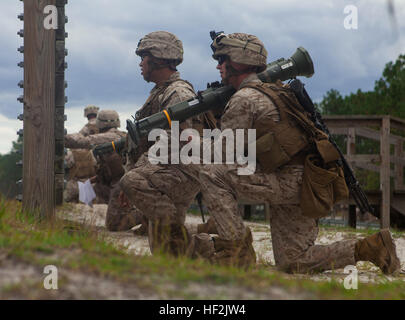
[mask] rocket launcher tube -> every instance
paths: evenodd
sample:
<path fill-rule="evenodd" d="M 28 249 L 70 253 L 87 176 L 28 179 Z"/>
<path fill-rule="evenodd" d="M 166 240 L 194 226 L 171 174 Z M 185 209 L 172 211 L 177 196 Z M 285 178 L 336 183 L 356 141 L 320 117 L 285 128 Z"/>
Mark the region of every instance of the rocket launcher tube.
<path fill-rule="evenodd" d="M 171 121 L 183 121 L 208 111 L 223 108 L 235 91 L 231 86 L 227 86 L 211 84 L 205 91 L 199 92 L 196 97 L 182 102 L 167 108 L 166 112 L 161 112 L 135 122 L 127 119 L 127 126 L 128 134 L 135 144 L 139 142 L 141 138 L 148 135 L 150 131 L 156 128 L 164 129 L 169 128 Z M 309 54 L 303 47 L 299 47 L 293 55 L 288 59 L 281 58 L 268 64 L 267 69 L 257 76 L 264 82 L 274 82 L 278 80 L 282 81 L 300 76 L 311 77 L 314 72 L 314 68 L 312 60 Z"/>
<path fill-rule="evenodd" d="M 159 128 L 162 129 L 166 129 L 170 128 L 169 123 L 172 121 L 177 121 L 181 122 L 185 120 L 210 110 L 219 109 L 223 108 L 235 91 L 231 86 L 224 86 L 220 87 L 211 87 L 204 91 L 199 93 L 196 97 L 171 106 L 167 108 L 166 112 L 160 112 L 135 122 L 127 119 L 127 127 L 128 133 L 135 144 L 139 142 L 141 138 L 148 135 L 151 130 Z"/>

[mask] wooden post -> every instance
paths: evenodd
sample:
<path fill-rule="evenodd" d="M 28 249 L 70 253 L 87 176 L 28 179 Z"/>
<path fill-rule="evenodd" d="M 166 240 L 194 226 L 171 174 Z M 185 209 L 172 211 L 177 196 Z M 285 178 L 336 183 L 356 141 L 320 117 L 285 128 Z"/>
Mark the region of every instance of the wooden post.
<path fill-rule="evenodd" d="M 405 189 L 404 180 L 404 173 L 403 166 L 402 164 L 397 162 L 396 164 L 395 162 L 395 169 L 394 186 L 395 190 L 403 190 Z M 396 159 L 402 158 L 404 157 L 403 142 L 401 139 L 398 139 L 395 145 L 395 152 L 394 154 Z"/>
<path fill-rule="evenodd" d="M 64 111 L 65 103 L 67 100 L 65 96 L 65 87 L 67 86 L 65 80 L 65 70 L 66 66 L 65 61 L 65 57 L 67 54 L 67 50 L 65 50 L 65 23 L 66 19 L 65 12 L 65 5 L 68 0 L 56 0 L 56 2 L 58 13 L 58 29 L 56 30 L 55 57 L 55 135 L 55 204 L 60 206 L 63 202 L 64 176 L 64 126 L 65 116 Z"/>
<path fill-rule="evenodd" d="M 356 151 L 355 144 L 356 132 L 356 128 L 352 127 L 348 129 L 347 148 L 347 154 L 348 158 L 355 155 Z M 349 205 L 348 218 L 348 226 L 353 228 L 356 229 L 356 205 Z M 350 164 L 353 170 L 354 170 L 354 165 L 353 167 L 352 163 Z"/>
<path fill-rule="evenodd" d="M 355 142 L 356 132 L 354 127 L 352 127 L 348 129 L 347 144 L 347 156 L 349 157 L 353 155 L 355 155 Z"/>
<path fill-rule="evenodd" d="M 355 229 L 356 229 L 356 223 L 357 219 L 356 210 L 356 206 L 354 205 L 349 205 L 349 209 L 348 226 Z"/>
<path fill-rule="evenodd" d="M 253 205 L 247 204 L 245 205 L 244 206 L 244 219 L 246 219 L 247 220 L 251 218 L 251 206 Z"/>
<path fill-rule="evenodd" d="M 54 122 L 55 116 L 55 30 L 48 30 L 44 28 L 44 8 L 48 5 L 55 5 L 55 0 L 39 0 L 35 1 L 24 1 L 24 142 L 23 165 L 23 208 L 28 211 L 38 213 L 40 218 L 54 218 L 55 195 L 54 191 L 55 179 L 54 169 L 55 151 L 55 126 Z"/>
<path fill-rule="evenodd" d="M 380 218 L 381 228 L 390 228 L 390 143 L 389 139 L 390 131 L 390 116 L 384 116 L 382 120 L 381 134 L 380 147 L 381 161 L 380 182 L 380 186 L 382 195 L 381 208 L 381 213 Z"/>

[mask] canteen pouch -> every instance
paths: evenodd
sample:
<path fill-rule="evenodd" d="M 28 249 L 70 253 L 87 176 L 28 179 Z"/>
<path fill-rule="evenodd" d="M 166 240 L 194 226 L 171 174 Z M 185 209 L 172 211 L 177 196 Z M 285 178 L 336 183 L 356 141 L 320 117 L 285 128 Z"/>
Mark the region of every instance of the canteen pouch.
<path fill-rule="evenodd" d="M 343 174 L 342 170 L 337 164 L 328 169 L 322 168 L 321 166 L 321 159 L 316 154 L 311 154 L 306 157 L 304 170 L 300 205 L 303 215 L 317 219 L 328 215 L 334 204 L 339 201 L 348 198 L 348 189 Z"/>

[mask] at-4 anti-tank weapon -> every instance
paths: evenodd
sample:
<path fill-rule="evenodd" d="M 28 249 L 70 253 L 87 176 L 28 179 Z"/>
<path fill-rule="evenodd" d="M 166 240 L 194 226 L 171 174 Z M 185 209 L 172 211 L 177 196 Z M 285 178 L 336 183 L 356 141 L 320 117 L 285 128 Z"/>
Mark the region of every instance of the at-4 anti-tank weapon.
<path fill-rule="evenodd" d="M 127 126 L 128 134 L 135 144 L 138 144 L 141 138 L 147 136 L 151 130 L 158 128 L 165 129 L 171 127 L 171 121 L 177 121 L 181 122 L 202 113 L 212 110 L 222 110 L 230 98 L 235 92 L 234 88 L 230 86 L 225 86 L 218 82 L 214 82 L 207 85 L 207 89 L 203 91 L 199 91 L 196 97 L 179 103 L 169 107 L 163 111 L 137 121 L 127 120 Z M 263 82 L 274 82 L 278 79 L 282 81 L 291 79 L 297 76 L 302 76 L 311 77 L 314 72 L 313 62 L 309 54 L 303 47 L 299 47 L 293 55 L 288 59 L 281 58 L 268 64 L 267 69 L 258 75 Z M 113 143 L 105 143 L 97 146 L 92 150 L 95 156 L 110 152 L 118 151 L 119 146 L 125 146 L 125 139 L 121 139 Z M 211 38 L 213 36 L 211 31 Z"/>
<path fill-rule="evenodd" d="M 199 91 L 196 97 L 171 106 L 165 110 L 135 122 L 127 119 L 127 127 L 128 133 L 135 144 L 139 142 L 142 137 L 147 136 L 150 131 L 157 128 L 165 129 L 170 127 L 172 121 L 183 121 L 210 110 L 219 110 L 223 109 L 230 98 L 235 93 L 235 89 L 231 85 L 225 86 L 218 82 L 214 82 L 207 85 L 207 89 L 203 91 Z M 281 58 L 267 65 L 267 69 L 257 76 L 264 82 L 274 82 L 278 80 L 282 81 L 294 78 L 298 76 L 312 77 L 314 70 L 312 60 L 309 54 L 303 47 L 299 47 L 293 55 L 288 59 Z"/>

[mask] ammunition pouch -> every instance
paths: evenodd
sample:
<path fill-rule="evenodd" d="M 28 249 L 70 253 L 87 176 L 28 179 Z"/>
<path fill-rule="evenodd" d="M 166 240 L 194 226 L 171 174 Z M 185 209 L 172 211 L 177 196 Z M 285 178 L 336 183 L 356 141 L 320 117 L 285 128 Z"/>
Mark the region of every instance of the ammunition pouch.
<path fill-rule="evenodd" d="M 340 156 L 337 150 L 327 138 L 319 140 L 315 140 L 316 147 L 320 156 L 322 157 L 323 161 L 327 164 L 337 160 L 341 157 Z"/>
<path fill-rule="evenodd" d="M 334 204 L 349 197 L 349 192 L 345 180 L 342 168 L 335 162 L 331 162 L 328 166 L 323 166 L 324 161 L 317 154 L 311 154 L 306 157 L 304 169 L 300 205 L 302 212 L 302 214 L 308 217 L 317 219 L 328 215 Z"/>
<path fill-rule="evenodd" d="M 298 154 L 308 146 L 308 142 L 302 132 L 296 127 L 290 127 L 285 132 L 284 136 L 278 135 L 273 132 L 269 132 L 260 137 L 256 142 L 256 158 L 261 168 L 264 173 L 271 173 L 276 169 L 286 164 L 304 164 L 304 159 Z M 296 142 L 293 145 L 292 142 Z"/>

